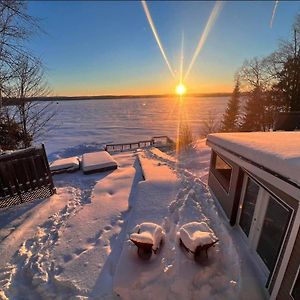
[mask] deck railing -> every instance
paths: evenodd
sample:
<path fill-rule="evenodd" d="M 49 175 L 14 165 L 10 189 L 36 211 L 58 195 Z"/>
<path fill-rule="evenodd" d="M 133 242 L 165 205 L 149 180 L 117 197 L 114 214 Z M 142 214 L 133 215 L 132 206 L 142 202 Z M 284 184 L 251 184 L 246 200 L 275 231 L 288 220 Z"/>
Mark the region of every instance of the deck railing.
<path fill-rule="evenodd" d="M 134 142 L 123 143 L 113 144 L 108 144 L 105 146 L 105 150 L 109 152 L 120 152 L 142 148 L 154 146 L 155 147 L 166 146 L 170 146 L 174 145 L 174 143 L 172 139 L 171 139 L 167 136 L 155 136 L 157 137 L 153 137 L 149 140 L 145 140 Z"/>
<path fill-rule="evenodd" d="M 0 208 L 11 206 L 31 201 L 48 197 L 54 194 L 55 190 L 45 150 L 44 145 L 33 147 L 22 150 L 15 151 L 11 153 L 7 153 L 0 155 Z"/>

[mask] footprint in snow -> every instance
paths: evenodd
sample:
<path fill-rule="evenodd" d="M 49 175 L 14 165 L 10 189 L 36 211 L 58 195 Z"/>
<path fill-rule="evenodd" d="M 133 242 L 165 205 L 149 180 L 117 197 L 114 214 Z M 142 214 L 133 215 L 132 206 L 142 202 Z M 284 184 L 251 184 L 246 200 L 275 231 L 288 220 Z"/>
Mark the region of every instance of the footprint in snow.
<path fill-rule="evenodd" d="M 110 225 L 108 225 L 103 228 L 105 229 L 103 230 L 108 231 L 112 229 L 112 226 Z"/>

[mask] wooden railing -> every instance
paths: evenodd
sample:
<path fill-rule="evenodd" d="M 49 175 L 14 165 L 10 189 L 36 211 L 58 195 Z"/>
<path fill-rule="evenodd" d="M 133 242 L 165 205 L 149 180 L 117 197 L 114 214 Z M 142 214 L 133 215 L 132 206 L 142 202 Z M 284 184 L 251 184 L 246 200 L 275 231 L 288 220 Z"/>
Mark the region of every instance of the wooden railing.
<path fill-rule="evenodd" d="M 0 208 L 16 205 L 22 203 L 44 198 L 51 196 L 55 191 L 55 190 L 44 146 L 42 145 L 37 147 L 33 147 L 22 150 L 15 151 L 11 153 L 7 153 L 0 155 Z"/>
<path fill-rule="evenodd" d="M 134 142 L 124 143 L 112 144 L 108 144 L 105 146 L 105 150 L 109 152 L 120 152 L 142 148 L 154 146 L 154 147 L 169 146 L 173 146 L 174 144 L 173 140 L 171 139 L 167 136 L 155 136 L 157 137 L 153 137 L 149 140 L 145 140 Z"/>

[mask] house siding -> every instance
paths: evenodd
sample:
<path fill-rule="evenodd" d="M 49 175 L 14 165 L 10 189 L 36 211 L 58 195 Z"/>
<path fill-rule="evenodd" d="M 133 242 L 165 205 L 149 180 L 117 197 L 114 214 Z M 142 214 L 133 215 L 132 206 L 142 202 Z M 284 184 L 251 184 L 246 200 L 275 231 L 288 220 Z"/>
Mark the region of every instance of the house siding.
<path fill-rule="evenodd" d="M 281 285 L 276 299 L 279 300 L 286 300 L 293 299 L 290 294 L 291 289 L 298 269 L 300 262 L 300 231 L 298 230 L 297 238 L 296 239 L 287 268 L 283 278 L 282 284 Z M 299 299 L 294 299 L 297 300 Z"/>

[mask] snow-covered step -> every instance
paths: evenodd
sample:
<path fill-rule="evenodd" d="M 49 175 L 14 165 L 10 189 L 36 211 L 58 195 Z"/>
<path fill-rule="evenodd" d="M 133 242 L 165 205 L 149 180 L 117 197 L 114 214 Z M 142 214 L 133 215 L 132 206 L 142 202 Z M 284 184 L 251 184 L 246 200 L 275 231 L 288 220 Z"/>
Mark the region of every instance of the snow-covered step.
<path fill-rule="evenodd" d="M 156 156 L 161 159 L 165 160 L 169 162 L 176 163 L 177 161 L 178 160 L 174 157 L 164 152 L 159 149 L 154 147 L 155 148 L 151 148 L 149 151 Z"/>
<path fill-rule="evenodd" d="M 146 158 L 144 153 L 139 153 L 139 159 L 142 167 L 145 180 L 139 183 L 137 189 L 137 196 L 135 200 L 135 205 L 131 213 L 127 228 L 127 237 L 124 243 L 115 274 L 113 285 L 114 292 L 121 296 L 122 299 L 144 299 L 140 292 L 142 285 L 147 285 L 147 282 L 151 281 L 160 274 L 164 274 L 165 270 L 165 265 L 160 262 L 163 256 L 164 250 L 164 244 L 158 254 L 153 254 L 150 260 L 146 263 L 139 258 L 137 254 L 137 248 L 129 239 L 129 235 L 134 231 L 136 226 L 144 222 L 151 222 L 160 225 L 164 230 L 165 222 L 165 216 L 168 215 L 168 207 L 176 196 L 178 185 L 178 179 L 176 175 L 168 166 L 161 164 L 156 160 Z M 159 282 L 156 289 L 165 289 L 163 282 Z"/>
<path fill-rule="evenodd" d="M 177 179 L 175 172 L 172 170 L 166 165 L 158 161 L 158 160 L 146 158 L 145 153 L 139 153 L 139 159 L 142 169 L 143 174 L 146 181 L 160 184 L 164 184 L 170 182 L 170 183 L 174 183 Z M 161 152 L 158 148 L 157 151 Z"/>

